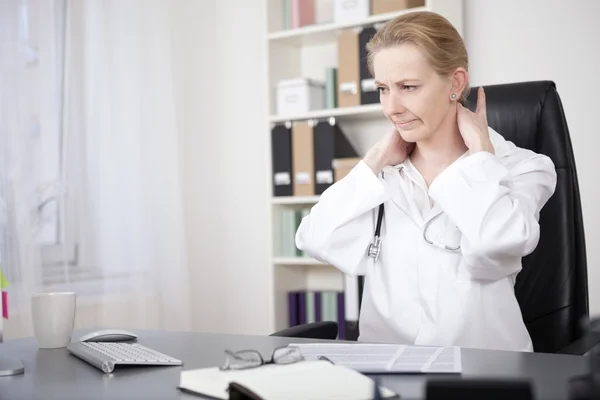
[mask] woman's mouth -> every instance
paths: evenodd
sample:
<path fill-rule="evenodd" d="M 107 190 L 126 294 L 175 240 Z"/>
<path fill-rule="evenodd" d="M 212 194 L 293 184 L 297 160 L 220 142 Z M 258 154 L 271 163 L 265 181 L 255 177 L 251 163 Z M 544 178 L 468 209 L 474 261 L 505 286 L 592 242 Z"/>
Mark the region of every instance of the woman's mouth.
<path fill-rule="evenodd" d="M 400 121 L 395 121 L 395 125 L 399 128 L 405 129 L 411 126 L 416 120 L 417 119 L 410 119 L 412 120 Z"/>

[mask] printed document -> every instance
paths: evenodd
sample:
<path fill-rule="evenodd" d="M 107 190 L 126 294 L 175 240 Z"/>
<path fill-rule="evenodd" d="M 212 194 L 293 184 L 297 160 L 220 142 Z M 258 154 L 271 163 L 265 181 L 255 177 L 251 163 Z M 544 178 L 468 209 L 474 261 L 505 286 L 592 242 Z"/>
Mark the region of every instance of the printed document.
<path fill-rule="evenodd" d="M 460 347 L 442 347 L 355 343 L 291 343 L 289 346 L 298 347 L 306 360 L 314 360 L 326 358 L 335 364 L 349 367 L 363 373 L 462 373 L 461 351 Z"/>

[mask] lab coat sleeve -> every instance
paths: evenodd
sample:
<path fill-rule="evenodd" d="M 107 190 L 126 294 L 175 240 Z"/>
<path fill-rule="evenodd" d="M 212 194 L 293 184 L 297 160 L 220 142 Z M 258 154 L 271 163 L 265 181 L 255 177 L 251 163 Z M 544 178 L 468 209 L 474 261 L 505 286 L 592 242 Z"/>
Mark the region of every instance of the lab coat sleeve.
<path fill-rule="evenodd" d="M 462 233 L 461 249 L 465 265 L 472 277 L 476 279 L 497 280 L 519 272 L 521 267 L 520 258 L 530 254 L 537 246 L 540 234 L 539 222 L 539 212 L 554 192 L 556 185 L 556 172 L 553 163 L 548 157 L 525 150 L 520 150 L 519 160 L 509 167 L 505 166 L 497 156 L 488 152 L 478 152 L 456 162 L 444 170 L 430 186 L 430 195 L 450 217 Z"/>
<path fill-rule="evenodd" d="M 348 275 L 363 275 L 366 269 L 367 249 L 374 235 L 377 206 L 389 198 L 383 179 L 375 175 L 364 161 L 360 161 L 344 178 L 335 183 L 322 193 L 318 202 L 312 208 L 309 214 L 303 218 L 296 233 L 295 241 L 298 248 L 318 260 L 332 265 Z"/>

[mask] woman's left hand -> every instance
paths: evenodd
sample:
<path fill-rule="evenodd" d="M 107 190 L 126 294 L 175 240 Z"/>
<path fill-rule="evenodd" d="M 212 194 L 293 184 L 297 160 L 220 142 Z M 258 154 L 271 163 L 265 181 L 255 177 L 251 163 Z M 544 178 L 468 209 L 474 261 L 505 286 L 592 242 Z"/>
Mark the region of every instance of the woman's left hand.
<path fill-rule="evenodd" d="M 475 113 L 464 107 L 462 104 L 458 103 L 457 108 L 457 117 L 458 127 L 461 134 L 466 145 L 469 149 L 470 154 L 480 151 L 487 151 L 494 154 L 494 149 L 489 136 L 486 112 L 485 92 L 481 86 L 478 90 L 478 96 L 476 109 Z"/>

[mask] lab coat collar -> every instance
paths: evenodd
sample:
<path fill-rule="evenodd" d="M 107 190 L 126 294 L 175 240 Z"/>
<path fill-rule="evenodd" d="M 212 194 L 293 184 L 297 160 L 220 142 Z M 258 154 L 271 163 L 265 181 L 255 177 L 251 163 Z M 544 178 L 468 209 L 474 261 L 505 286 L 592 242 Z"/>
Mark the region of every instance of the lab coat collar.
<path fill-rule="evenodd" d="M 408 193 L 406 179 L 411 179 L 404 176 L 406 173 L 402 167 L 394 166 L 389 166 L 384 168 L 384 179 L 391 194 L 391 199 L 394 204 L 412 220 L 415 225 L 420 226 L 423 224 L 423 220 L 415 202 L 411 197 L 410 191 Z"/>
<path fill-rule="evenodd" d="M 423 187 L 427 190 L 424 180 L 412 163 L 408 157 L 406 160 L 399 164 L 391 166 L 387 166 L 383 168 L 384 177 L 394 177 L 394 179 L 386 179 L 392 194 L 392 200 L 417 226 L 422 226 L 438 215 L 443 211 L 439 204 L 434 203 L 430 212 L 423 218 L 415 202 L 411 197 L 410 193 L 403 189 L 408 184 L 404 180 L 408 179 L 418 185 Z M 468 150 L 456 160 L 455 163 L 463 159 L 468 156 Z"/>
<path fill-rule="evenodd" d="M 433 205 L 432 209 L 424 220 L 414 201 L 409 193 L 402 189 L 405 185 L 404 179 L 409 179 L 417 182 L 423 178 L 414 178 L 414 172 L 410 170 L 409 164 L 410 160 L 408 159 L 403 162 L 392 166 L 387 166 L 383 168 L 383 176 L 392 194 L 392 200 L 417 226 L 422 226 L 438 215 L 443 211 L 437 203 Z M 488 126 L 488 132 L 493 146 L 495 150 L 496 156 L 502 157 L 505 153 L 509 153 L 511 145 L 498 133 L 492 128 Z M 469 153 L 467 151 L 456 160 L 455 163 L 467 157 Z"/>
<path fill-rule="evenodd" d="M 390 193 L 392 194 L 391 199 L 394 204 L 411 219 L 416 226 L 421 227 L 424 222 L 423 218 L 411 193 L 409 190 L 408 185 L 412 183 L 411 181 L 418 182 L 418 179 L 410 169 L 407 164 L 408 160 L 403 161 L 405 162 L 392 166 L 386 166 L 383 170 L 385 180 L 389 188 Z M 425 185 L 421 178 L 419 185 Z"/>

